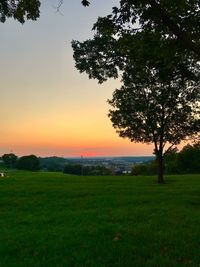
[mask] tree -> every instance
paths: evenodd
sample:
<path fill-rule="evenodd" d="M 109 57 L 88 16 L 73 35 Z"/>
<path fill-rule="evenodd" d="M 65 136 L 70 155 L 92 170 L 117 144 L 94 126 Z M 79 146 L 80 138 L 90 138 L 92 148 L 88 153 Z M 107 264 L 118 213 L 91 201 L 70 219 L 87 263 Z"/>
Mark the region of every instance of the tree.
<path fill-rule="evenodd" d="M 21 170 L 37 171 L 40 170 L 40 162 L 39 158 L 38 158 L 34 155 L 30 155 L 28 156 L 24 156 L 20 158 L 19 159 L 17 163 L 17 168 Z"/>
<path fill-rule="evenodd" d="M 163 184 L 163 161 L 164 149 L 168 145 L 172 146 L 189 136 L 198 132 L 200 127 L 198 102 L 199 98 L 199 64 L 193 56 L 190 51 L 184 50 L 171 35 L 164 34 L 160 31 L 144 23 L 143 28 L 137 29 L 132 25 L 136 22 L 136 17 L 131 13 L 121 7 L 121 9 L 113 9 L 113 13 L 107 17 L 98 19 L 93 28 L 95 32 L 93 39 L 90 39 L 83 42 L 73 41 L 72 46 L 74 50 L 74 57 L 77 69 L 81 72 L 86 72 L 90 78 L 96 79 L 101 83 L 110 78 L 117 78 L 121 76 L 122 87 L 114 92 L 112 101 L 109 101 L 113 108 L 109 114 L 114 126 L 117 130 L 120 136 L 127 137 L 132 141 L 150 143 L 154 143 L 156 156 L 158 164 L 158 182 Z M 130 1 L 121 1 L 122 4 Z"/>
<path fill-rule="evenodd" d="M 11 168 L 11 169 L 15 167 L 17 160 L 18 157 L 14 154 L 12 153 L 8 153 L 10 154 L 4 154 L 2 157 L 2 159 L 4 163 L 7 168 Z"/>
<path fill-rule="evenodd" d="M 109 112 L 109 116 L 116 130 L 121 137 L 126 137 L 135 142 L 150 143 L 154 143 L 154 152 L 156 156 L 158 171 L 158 183 L 164 183 L 163 173 L 164 171 L 164 166 L 163 161 L 166 150 L 167 151 L 174 145 L 176 145 L 186 138 L 196 134 L 200 131 L 200 121 L 197 115 L 197 108 L 196 110 L 198 89 L 199 88 L 187 87 L 182 84 L 179 86 L 175 80 L 171 80 L 168 85 L 157 81 L 157 85 L 148 84 L 140 88 L 137 85 L 133 84 L 129 86 L 123 86 L 119 89 L 116 89 L 113 95 L 113 99 L 108 102 L 112 105 L 112 109 Z"/>
<path fill-rule="evenodd" d="M 0 0 L 0 20 L 1 22 L 5 22 L 7 18 L 12 17 L 17 20 L 21 23 L 23 23 L 27 20 L 36 20 L 39 18 L 40 14 L 40 9 L 41 1 L 39 0 Z M 82 0 L 82 4 L 87 7 L 89 3 L 87 0 Z M 58 8 L 62 5 L 63 1 L 64 0 L 59 0 L 61 1 L 57 1 L 58 7 Z"/>
<path fill-rule="evenodd" d="M 54 157 L 50 157 L 40 158 L 40 163 L 41 169 L 51 171 L 56 171 L 54 172 L 61 171 L 62 171 L 65 164 L 66 164 L 66 160 L 65 158 L 53 156 Z"/>

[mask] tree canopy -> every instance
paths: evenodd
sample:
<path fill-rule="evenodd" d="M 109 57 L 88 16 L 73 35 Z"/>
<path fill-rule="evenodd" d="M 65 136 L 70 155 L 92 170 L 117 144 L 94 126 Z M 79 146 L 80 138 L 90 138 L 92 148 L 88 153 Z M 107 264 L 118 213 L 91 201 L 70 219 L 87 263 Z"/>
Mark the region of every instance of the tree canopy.
<path fill-rule="evenodd" d="M 171 1 L 159 0 L 120 0 L 120 8 L 113 8 L 113 16 L 115 17 L 119 24 L 134 24 L 138 23 L 140 27 L 134 29 L 138 31 L 152 32 L 159 33 L 163 37 L 174 41 L 176 44 L 184 49 L 192 51 L 196 55 L 200 56 L 200 46 L 199 42 L 200 34 L 200 2 L 197 0 L 175 0 Z"/>

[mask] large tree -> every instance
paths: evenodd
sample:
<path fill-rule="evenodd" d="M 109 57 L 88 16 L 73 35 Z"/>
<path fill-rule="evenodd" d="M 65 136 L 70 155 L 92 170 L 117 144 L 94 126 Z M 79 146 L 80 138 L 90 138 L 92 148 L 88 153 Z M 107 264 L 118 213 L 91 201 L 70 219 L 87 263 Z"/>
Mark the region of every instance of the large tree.
<path fill-rule="evenodd" d="M 200 120 L 198 117 L 199 110 L 197 106 L 199 105 L 197 99 L 200 99 L 197 84 L 191 84 L 188 87 L 188 82 L 181 82 L 177 76 L 167 82 L 157 81 L 151 84 L 145 83 L 138 85 L 133 82 L 114 91 L 113 98 L 109 102 L 112 107 L 109 112 L 109 116 L 115 128 L 120 136 L 129 138 L 133 142 L 151 143 L 154 144 L 154 152 L 156 156 L 158 175 L 158 183 L 164 183 L 163 172 L 163 162 L 165 153 L 175 145 L 179 144 L 183 140 L 189 137 L 194 137 L 200 130 Z"/>
<path fill-rule="evenodd" d="M 121 76 L 122 88 L 116 91 L 112 101 L 110 102 L 116 110 L 110 111 L 110 116 L 120 135 L 129 138 L 133 141 L 146 143 L 153 142 L 155 146 L 155 151 L 159 169 L 158 182 L 163 183 L 162 166 L 164 149 L 167 144 L 177 144 L 182 140 L 190 135 L 199 131 L 199 109 L 198 105 L 199 95 L 199 66 L 198 61 L 190 49 L 184 49 L 177 41 L 173 34 L 163 34 L 160 28 L 159 30 L 149 24 L 143 23 L 143 28 L 136 29 L 134 23 L 138 20 L 127 9 L 121 10 L 116 8 L 111 15 L 98 19 L 93 28 L 95 32 L 93 39 L 90 39 L 83 42 L 73 41 L 72 46 L 74 50 L 74 57 L 77 69 L 81 72 L 86 72 L 90 78 L 96 79 L 101 83 L 110 78 L 117 78 Z M 137 1 L 131 1 L 132 5 Z M 129 1 L 120 1 L 124 3 Z"/>

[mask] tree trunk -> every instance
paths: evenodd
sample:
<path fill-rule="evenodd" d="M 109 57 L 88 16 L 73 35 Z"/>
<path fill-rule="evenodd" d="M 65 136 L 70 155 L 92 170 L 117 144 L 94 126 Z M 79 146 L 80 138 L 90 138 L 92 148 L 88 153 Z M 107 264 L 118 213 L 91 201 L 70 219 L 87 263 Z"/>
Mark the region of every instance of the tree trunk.
<path fill-rule="evenodd" d="M 163 184 L 165 183 L 163 175 L 163 170 L 164 172 L 163 165 L 163 156 L 160 152 L 157 156 L 157 166 L 158 182 L 159 184 Z"/>

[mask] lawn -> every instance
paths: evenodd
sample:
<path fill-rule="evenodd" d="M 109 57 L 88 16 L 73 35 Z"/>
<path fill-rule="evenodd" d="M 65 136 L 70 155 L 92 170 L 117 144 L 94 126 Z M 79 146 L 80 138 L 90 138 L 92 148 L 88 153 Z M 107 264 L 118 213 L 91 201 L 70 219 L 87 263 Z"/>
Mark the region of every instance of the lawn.
<path fill-rule="evenodd" d="M 8 178 L 0 178 L 0 267 L 65 267 L 157 267 L 200 266 L 200 175 L 193 175 L 171 176 L 166 177 L 167 185 L 157 185 L 154 177 L 84 177 L 70 176 L 59 173 L 8 172 Z"/>

